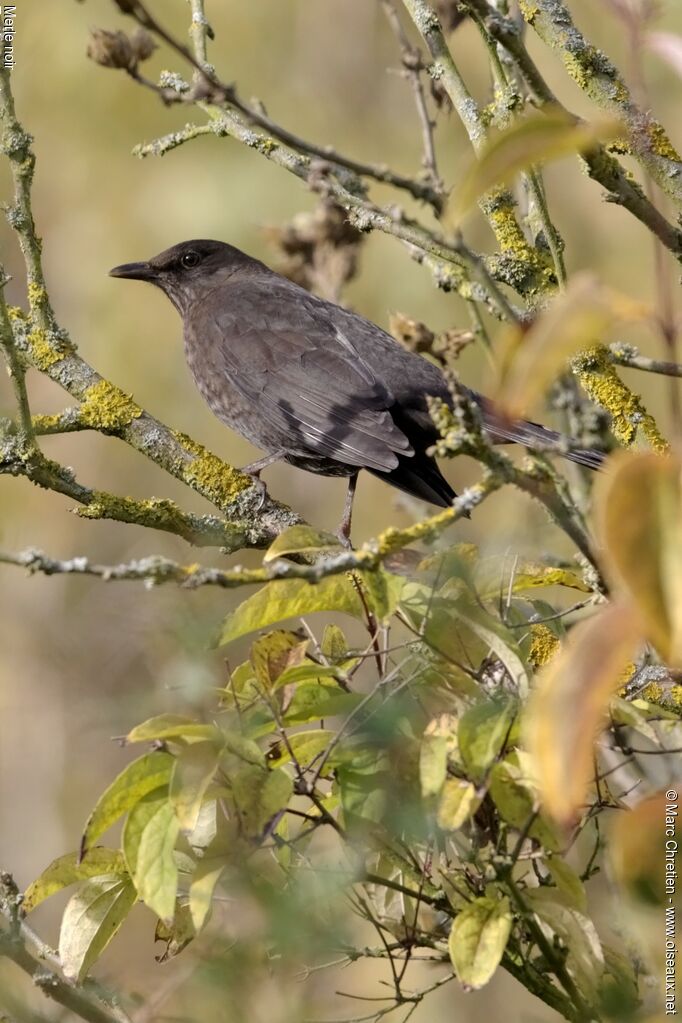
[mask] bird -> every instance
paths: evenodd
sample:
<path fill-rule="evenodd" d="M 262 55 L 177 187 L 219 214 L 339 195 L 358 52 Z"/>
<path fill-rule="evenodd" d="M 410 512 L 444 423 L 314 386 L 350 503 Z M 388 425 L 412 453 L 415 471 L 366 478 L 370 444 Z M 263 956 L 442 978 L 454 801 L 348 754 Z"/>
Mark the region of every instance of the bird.
<path fill-rule="evenodd" d="M 453 404 L 446 376 L 436 364 L 406 349 L 380 327 L 363 316 L 314 295 L 232 245 L 215 240 L 195 239 L 174 245 L 146 261 L 122 264 L 108 271 L 111 277 L 145 281 L 161 288 L 182 317 L 186 360 L 198 389 L 217 418 L 266 453 L 242 470 L 258 480 L 264 468 L 279 460 L 316 474 L 348 478 L 347 496 L 337 536 L 345 546 L 350 546 L 353 503 L 359 472 L 364 469 L 406 493 L 440 507 L 449 507 L 457 496 L 429 451 L 439 437 L 429 412 L 428 396 Z M 492 402 L 471 389 L 465 392 L 478 407 L 485 430 L 493 442 L 548 448 L 583 466 L 597 470 L 605 456 L 599 451 L 571 446 L 569 440 L 553 430 L 525 420 L 509 421 L 496 410 Z"/>

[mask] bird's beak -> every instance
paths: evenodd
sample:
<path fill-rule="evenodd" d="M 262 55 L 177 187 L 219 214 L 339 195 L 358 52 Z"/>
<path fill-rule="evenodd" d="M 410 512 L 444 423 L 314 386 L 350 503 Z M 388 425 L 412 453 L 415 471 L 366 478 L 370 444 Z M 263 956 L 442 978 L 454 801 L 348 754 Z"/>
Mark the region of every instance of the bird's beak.
<path fill-rule="evenodd" d="M 149 262 L 134 262 L 116 266 L 108 272 L 110 277 L 132 279 L 147 281 L 154 281 L 157 275 L 155 268 Z"/>

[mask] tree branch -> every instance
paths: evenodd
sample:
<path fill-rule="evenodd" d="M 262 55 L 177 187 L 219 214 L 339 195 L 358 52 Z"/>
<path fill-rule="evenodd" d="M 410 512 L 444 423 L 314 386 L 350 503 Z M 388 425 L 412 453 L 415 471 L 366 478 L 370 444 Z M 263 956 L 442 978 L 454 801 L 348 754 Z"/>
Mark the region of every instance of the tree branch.
<path fill-rule="evenodd" d="M 609 354 L 611 359 L 615 364 L 625 367 L 672 377 L 682 377 L 682 364 L 663 360 L 659 360 L 640 355 L 636 347 L 619 343 L 615 343 L 609 346 Z"/>
<path fill-rule="evenodd" d="M 641 187 L 628 173 L 618 160 L 602 146 L 596 146 L 581 156 L 590 177 L 606 189 L 607 200 L 623 207 L 654 233 L 678 260 L 682 261 L 682 231 L 668 221 L 647 197 Z M 536 104 L 541 107 L 549 105 L 562 110 L 570 117 L 578 118 L 567 110 L 550 88 L 529 54 L 517 22 L 505 17 L 486 0 L 466 0 L 467 5 L 479 15 L 488 34 L 509 53 L 522 75 Z"/>
<path fill-rule="evenodd" d="M 291 509 L 263 495 L 250 477 L 229 465 L 186 436 L 171 430 L 144 410 L 117 387 L 103 378 L 79 356 L 67 334 L 58 326 L 47 294 L 41 260 L 41 245 L 31 212 L 31 186 L 35 160 L 28 135 L 16 119 L 8 69 L 0 69 L 0 118 L 3 128 L 3 151 L 10 163 L 15 189 L 14 205 L 9 208 L 8 220 L 18 236 L 26 264 L 30 316 L 12 308 L 6 317 L 0 307 L 0 332 L 5 350 L 17 354 L 66 390 L 81 403 L 70 415 L 71 428 L 90 428 L 121 439 L 211 502 L 224 516 L 220 518 L 184 514 L 170 501 L 137 502 L 130 498 L 117 498 L 76 485 L 70 472 L 39 455 L 30 457 L 6 436 L 1 436 L 0 472 L 23 475 L 48 488 L 57 490 L 89 506 L 89 516 L 112 518 L 175 532 L 194 543 L 222 544 L 232 550 L 245 546 L 267 546 L 284 528 L 300 520 Z M 24 431 L 33 429 L 26 400 L 21 416 L 27 417 Z"/>
<path fill-rule="evenodd" d="M 91 983 L 76 987 L 63 978 L 58 957 L 21 918 L 21 896 L 11 876 L 5 872 L 1 872 L 0 880 L 0 956 L 8 958 L 30 977 L 36 987 L 49 998 L 89 1023 L 130 1023 L 129 1017 L 118 1005 L 105 1002 Z"/>
<path fill-rule="evenodd" d="M 469 488 L 456 498 L 451 507 L 402 530 L 389 529 L 356 550 L 340 550 L 312 563 L 299 563 L 279 558 L 259 568 L 249 569 L 238 566 L 227 570 L 193 564 L 187 566 L 161 556 L 152 556 L 117 565 L 100 565 L 80 556 L 64 560 L 55 559 L 38 550 L 31 548 L 18 553 L 0 552 L 0 563 L 27 568 L 29 573 L 83 575 L 98 577 L 106 581 L 142 581 L 151 586 L 172 582 L 191 589 L 208 586 L 230 589 L 245 585 L 260 584 L 275 579 L 305 579 L 314 584 L 326 577 L 358 569 L 371 570 L 390 560 L 394 554 L 416 541 L 434 538 L 454 523 L 466 516 L 500 486 L 491 476 L 479 484 Z"/>
<path fill-rule="evenodd" d="M 534 29 L 543 42 L 559 54 L 569 75 L 584 92 L 598 105 L 623 121 L 628 130 L 633 155 L 661 189 L 680 207 L 682 203 L 682 162 L 661 124 L 648 113 L 638 109 L 622 76 L 604 53 L 588 42 L 576 26 L 565 3 L 560 0 L 521 0 L 519 6 L 525 19 Z"/>

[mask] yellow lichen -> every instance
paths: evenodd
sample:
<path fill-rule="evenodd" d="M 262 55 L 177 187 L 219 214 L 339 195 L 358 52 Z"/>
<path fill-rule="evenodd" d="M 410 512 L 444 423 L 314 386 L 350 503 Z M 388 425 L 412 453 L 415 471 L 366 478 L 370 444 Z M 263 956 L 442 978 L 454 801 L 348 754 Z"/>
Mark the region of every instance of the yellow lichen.
<path fill-rule="evenodd" d="M 58 414 L 48 415 L 37 414 L 32 416 L 32 422 L 34 430 L 39 434 L 48 434 L 59 429 L 61 422 L 61 418 Z"/>
<path fill-rule="evenodd" d="M 142 409 L 133 401 L 131 396 L 125 393 L 117 387 L 102 379 L 87 389 L 82 400 L 79 410 L 79 419 L 82 425 L 104 431 L 114 431 L 128 425 L 142 414 Z"/>
<path fill-rule="evenodd" d="M 228 507 L 240 493 L 252 485 L 249 477 L 226 464 L 222 460 L 186 435 L 179 433 L 173 434 L 186 450 L 196 456 L 182 468 L 182 479 L 199 491 L 221 509 Z"/>
<path fill-rule="evenodd" d="M 544 293 L 556 286 L 556 279 L 550 256 L 531 246 L 527 240 L 516 218 L 513 200 L 505 191 L 499 190 L 486 196 L 482 203 L 482 209 L 488 219 L 497 240 L 502 258 L 507 257 L 506 270 L 519 279 L 515 285 L 527 297 Z"/>
<path fill-rule="evenodd" d="M 655 420 L 646 410 L 637 394 L 630 390 L 619 377 L 610 360 L 607 347 L 597 344 L 572 360 L 572 370 L 586 393 L 594 402 L 607 410 L 611 414 L 613 434 L 625 446 L 630 446 L 634 440 L 639 426 L 654 450 L 660 453 L 668 452 L 669 445 L 660 432 Z"/>
<path fill-rule="evenodd" d="M 670 702 L 677 708 L 682 708 L 682 685 L 677 684 L 671 687 L 668 694 Z"/>
<path fill-rule="evenodd" d="M 531 2 L 531 0 L 519 0 L 519 8 L 526 22 L 532 25 L 535 19 L 540 13 L 540 9 L 536 4 Z"/>
<path fill-rule="evenodd" d="M 32 307 L 36 305 L 41 305 L 47 301 L 47 292 L 43 286 L 32 281 L 28 283 L 27 290 L 29 301 Z"/>
<path fill-rule="evenodd" d="M 182 514 L 175 503 L 167 499 L 154 498 L 143 500 L 137 500 L 131 497 L 114 495 L 103 491 L 94 491 L 92 500 L 88 505 L 78 508 L 77 512 L 80 517 L 91 519 L 113 519 L 126 522 L 137 523 L 150 527 L 180 532 Z"/>
<path fill-rule="evenodd" d="M 528 657 L 529 663 L 537 668 L 544 666 L 553 658 L 560 644 L 558 637 L 545 625 L 540 623 L 531 625 L 531 645 Z"/>
<path fill-rule="evenodd" d="M 661 157 L 678 163 L 681 162 L 681 158 L 670 141 L 663 127 L 657 122 L 652 122 L 648 127 L 647 134 L 650 144 L 652 152 Z"/>
<path fill-rule="evenodd" d="M 47 371 L 55 364 L 73 352 L 73 347 L 68 341 L 53 335 L 49 335 L 45 330 L 35 329 L 28 334 L 27 339 L 30 361 L 38 370 Z"/>
<path fill-rule="evenodd" d="M 664 689 L 658 682 L 650 682 L 640 694 L 642 698 L 651 703 L 658 704 L 662 701 L 664 694 Z"/>

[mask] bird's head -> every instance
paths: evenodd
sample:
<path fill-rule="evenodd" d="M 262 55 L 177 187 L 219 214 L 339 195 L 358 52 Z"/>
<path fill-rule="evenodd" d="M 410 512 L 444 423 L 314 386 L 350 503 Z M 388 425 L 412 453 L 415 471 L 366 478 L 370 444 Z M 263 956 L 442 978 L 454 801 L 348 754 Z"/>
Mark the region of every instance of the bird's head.
<path fill-rule="evenodd" d="M 164 251 L 147 261 L 119 265 L 109 271 L 109 276 L 146 281 L 160 287 L 183 315 L 195 301 L 202 299 L 209 291 L 218 286 L 234 273 L 249 266 L 258 267 L 263 265 L 232 246 L 215 240 L 198 239 L 180 243 Z"/>

